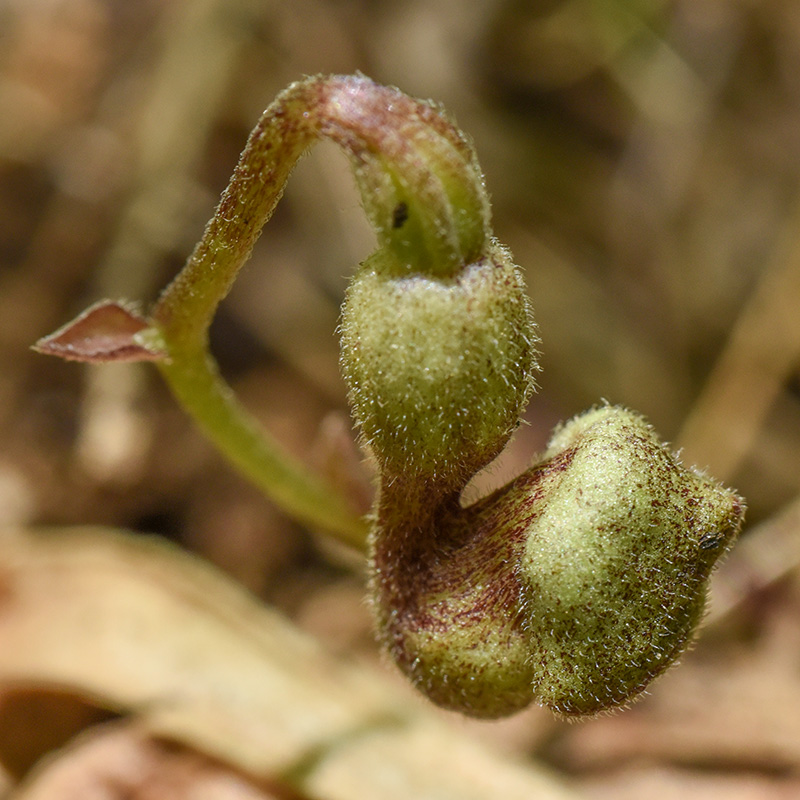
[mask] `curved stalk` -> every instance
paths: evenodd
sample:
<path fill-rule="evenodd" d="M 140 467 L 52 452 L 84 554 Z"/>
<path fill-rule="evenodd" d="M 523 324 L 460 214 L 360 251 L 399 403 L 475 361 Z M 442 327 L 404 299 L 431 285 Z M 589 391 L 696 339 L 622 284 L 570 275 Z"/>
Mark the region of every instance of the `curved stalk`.
<path fill-rule="evenodd" d="M 364 547 L 367 525 L 353 514 L 339 494 L 286 454 L 234 399 L 208 352 L 208 331 L 218 304 L 224 299 L 280 198 L 294 164 L 313 142 L 324 137 L 337 143 L 350 155 L 365 205 L 383 247 L 395 250 L 400 268 L 427 268 L 440 274 L 455 270 L 466 259 L 473 258 L 485 245 L 486 197 L 457 173 L 465 159 L 476 170 L 471 149 L 455 129 L 434 108 L 361 77 L 317 77 L 291 85 L 268 108 L 253 131 L 218 206 L 194 252 L 151 311 L 150 330 L 139 335 L 167 355 L 156 363 L 180 402 L 217 446 L 251 479 L 288 512 L 310 525 L 321 527 L 349 543 Z M 400 237 L 396 236 L 398 213 L 413 218 Z"/>
<path fill-rule="evenodd" d="M 169 339 L 163 339 L 172 354 L 172 359 L 156 362 L 180 404 L 192 417 L 205 434 L 234 465 L 280 507 L 298 521 L 323 530 L 349 545 L 362 550 L 366 548 L 367 523 L 353 511 L 341 494 L 323 482 L 301 462 L 291 457 L 239 402 L 219 374 L 215 363 L 204 349 L 169 348 Z"/>

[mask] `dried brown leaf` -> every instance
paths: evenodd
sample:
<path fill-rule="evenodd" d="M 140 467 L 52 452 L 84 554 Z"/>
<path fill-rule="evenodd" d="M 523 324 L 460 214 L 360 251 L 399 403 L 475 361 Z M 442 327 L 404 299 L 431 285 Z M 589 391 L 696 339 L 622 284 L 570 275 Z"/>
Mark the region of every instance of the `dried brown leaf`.
<path fill-rule="evenodd" d="M 294 761 L 307 751 L 362 725 L 366 719 L 401 714 L 401 708 L 367 675 L 326 659 L 320 648 L 211 567 L 156 538 L 123 536 L 104 529 L 84 529 L 8 537 L 0 548 L 0 644 L 0 680 L 72 687 L 108 702 L 110 706 L 139 712 L 153 731 L 173 736 L 263 775 Z"/>
<path fill-rule="evenodd" d="M 110 718 L 113 714 L 73 692 L 53 688 L 35 687 L 8 687 L 0 692 L 0 761 L 9 772 L 18 778 L 22 776 L 45 754 L 64 745 L 74 736 L 87 727 Z"/>
<path fill-rule="evenodd" d="M 104 726 L 89 733 L 39 768 L 14 795 L 14 800 L 283 800 L 287 797 L 259 787 L 230 768 L 200 754 L 156 740 L 132 726 Z"/>

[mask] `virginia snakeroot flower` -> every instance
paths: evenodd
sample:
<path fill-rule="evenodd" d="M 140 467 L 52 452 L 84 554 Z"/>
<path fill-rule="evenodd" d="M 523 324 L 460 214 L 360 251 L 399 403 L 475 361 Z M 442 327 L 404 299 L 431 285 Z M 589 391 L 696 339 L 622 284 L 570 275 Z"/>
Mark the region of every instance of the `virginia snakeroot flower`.
<path fill-rule="evenodd" d="M 179 400 L 224 453 L 292 515 L 354 543 L 363 542 L 365 525 L 336 493 L 282 453 L 237 404 L 219 376 L 208 350 L 208 328 L 216 311 L 274 209 L 296 160 L 317 139 L 331 139 L 349 156 L 366 213 L 376 232 L 379 247 L 357 270 L 348 289 L 341 320 L 341 365 L 357 427 L 379 466 L 379 487 L 369 529 L 370 589 L 379 640 L 417 688 L 440 706 L 478 717 L 499 717 L 539 701 L 563 715 L 587 715 L 624 704 L 667 668 L 691 641 L 703 613 L 709 574 L 741 528 L 745 501 L 704 474 L 683 467 L 638 414 L 608 404 L 591 410 L 557 429 L 546 452 L 509 485 L 465 508 L 460 501 L 463 489 L 507 444 L 535 387 L 537 334 L 524 281 L 508 250 L 492 237 L 488 196 L 472 145 L 441 109 L 360 76 L 327 76 L 301 80 L 280 94 L 258 122 L 215 214 L 190 259 L 146 318 L 126 304 L 104 302 L 38 345 L 45 352 L 88 361 L 145 359 L 155 361 Z"/>

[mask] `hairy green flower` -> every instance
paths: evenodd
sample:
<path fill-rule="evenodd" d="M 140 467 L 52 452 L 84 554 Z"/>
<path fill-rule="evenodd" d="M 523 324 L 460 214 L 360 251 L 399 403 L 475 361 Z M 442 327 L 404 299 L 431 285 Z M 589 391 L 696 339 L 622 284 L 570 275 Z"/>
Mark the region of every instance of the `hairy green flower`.
<path fill-rule="evenodd" d="M 453 495 L 436 504 L 431 489 L 414 494 L 407 482 L 385 486 L 374 536 L 373 591 L 383 640 L 397 663 L 420 689 L 442 706 L 480 717 L 498 717 L 519 710 L 535 700 L 565 715 L 591 714 L 626 703 L 674 661 L 690 642 L 704 609 L 708 577 L 716 560 L 731 545 L 742 523 L 743 500 L 704 476 L 681 465 L 637 414 L 607 405 L 580 416 L 558 431 L 541 460 L 509 485 L 464 510 Z"/>
<path fill-rule="evenodd" d="M 376 231 L 379 249 L 358 269 L 347 292 L 341 320 L 341 364 L 356 422 L 379 467 L 379 488 L 369 536 L 372 596 L 379 638 L 402 671 L 436 704 L 478 717 L 501 717 L 538 700 L 564 715 L 591 714 L 626 703 L 675 660 L 690 641 L 702 616 L 709 573 L 741 529 L 745 501 L 708 477 L 682 466 L 637 414 L 608 405 L 590 411 L 558 429 L 542 459 L 507 486 L 466 508 L 459 502 L 466 483 L 501 451 L 514 431 L 534 387 L 537 338 L 524 282 L 508 251 L 494 240 L 483 179 L 472 145 L 440 109 L 359 76 L 321 76 L 294 83 L 275 99 L 256 126 L 214 215 L 190 259 L 145 320 L 126 304 L 102 303 L 39 344 L 43 351 L 81 360 L 154 360 L 183 404 L 220 448 L 288 511 L 349 541 L 360 541 L 364 527 L 338 495 L 284 455 L 234 401 L 207 351 L 210 321 L 276 205 L 295 162 L 314 140 L 330 139 L 349 156 L 365 210 Z"/>

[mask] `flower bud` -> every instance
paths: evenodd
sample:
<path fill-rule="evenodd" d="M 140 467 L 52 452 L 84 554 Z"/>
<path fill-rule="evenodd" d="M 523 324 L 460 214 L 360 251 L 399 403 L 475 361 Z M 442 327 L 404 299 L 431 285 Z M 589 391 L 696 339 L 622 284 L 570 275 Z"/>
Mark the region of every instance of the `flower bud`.
<path fill-rule="evenodd" d="M 355 136 L 337 135 L 352 159 L 366 212 L 375 226 L 380 247 L 356 273 L 348 290 L 341 321 L 341 362 L 353 412 L 365 440 L 379 461 L 384 480 L 402 475 L 420 480 L 436 479 L 440 491 L 458 486 L 495 457 L 509 439 L 533 389 L 533 375 L 536 369 L 535 328 L 523 280 L 506 250 L 493 241 L 489 224 L 489 205 L 474 150 L 460 131 L 438 109 L 389 88 L 342 83 L 334 99 Z"/>

